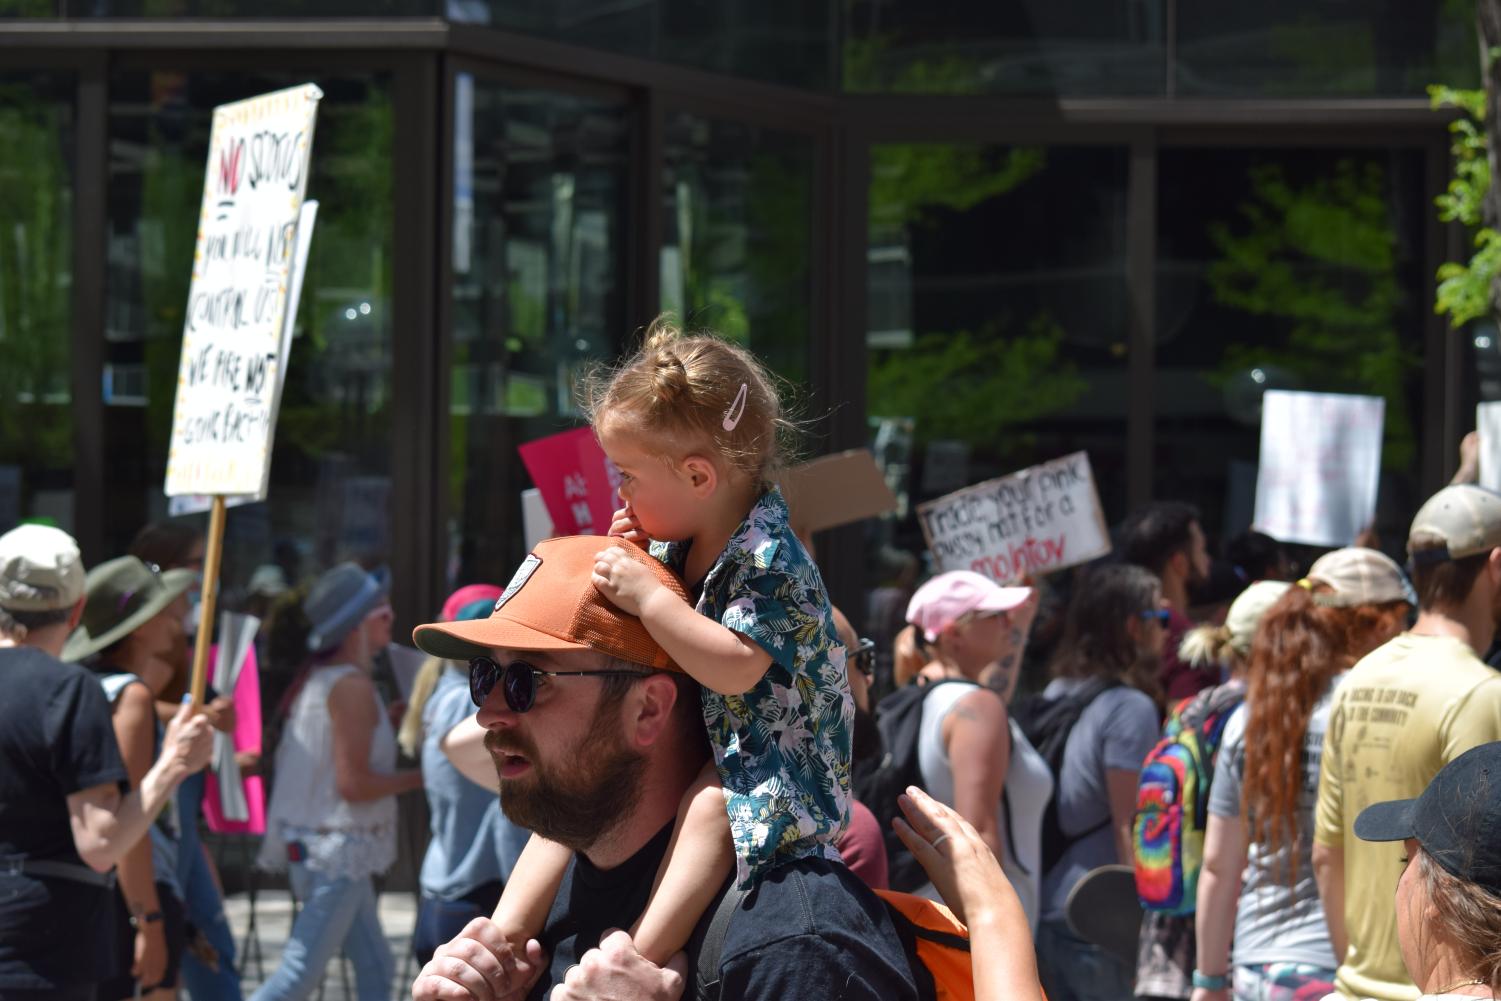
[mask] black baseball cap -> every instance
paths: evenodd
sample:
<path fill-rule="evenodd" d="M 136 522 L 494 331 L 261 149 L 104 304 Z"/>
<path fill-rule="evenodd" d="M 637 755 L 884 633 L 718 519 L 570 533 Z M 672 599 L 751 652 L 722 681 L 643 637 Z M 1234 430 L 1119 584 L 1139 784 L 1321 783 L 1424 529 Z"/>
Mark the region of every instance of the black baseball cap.
<path fill-rule="evenodd" d="M 1374 804 L 1360 813 L 1354 824 L 1355 834 L 1363 840 L 1377 842 L 1397 841 L 1413 838 L 1451 875 L 1501 895 L 1501 742 L 1493 742 L 1471 749 L 1449 763 L 1437 775 L 1418 798 Z"/>

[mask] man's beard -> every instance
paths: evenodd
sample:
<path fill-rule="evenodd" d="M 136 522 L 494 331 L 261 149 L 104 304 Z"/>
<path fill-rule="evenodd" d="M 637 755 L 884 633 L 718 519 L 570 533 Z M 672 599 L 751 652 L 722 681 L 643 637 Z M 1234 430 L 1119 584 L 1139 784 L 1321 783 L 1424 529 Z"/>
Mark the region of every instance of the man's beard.
<path fill-rule="evenodd" d="M 571 751 L 557 755 L 559 766 L 541 761 L 532 742 L 516 731 L 491 731 L 484 739 L 490 754 L 519 753 L 530 765 L 530 772 L 518 778 L 500 780 L 502 813 L 513 823 L 578 852 L 589 848 L 633 810 L 639 798 L 639 786 L 644 770 L 645 755 L 619 746 L 619 722 L 605 719 L 608 707 L 601 705 L 577 745 Z"/>

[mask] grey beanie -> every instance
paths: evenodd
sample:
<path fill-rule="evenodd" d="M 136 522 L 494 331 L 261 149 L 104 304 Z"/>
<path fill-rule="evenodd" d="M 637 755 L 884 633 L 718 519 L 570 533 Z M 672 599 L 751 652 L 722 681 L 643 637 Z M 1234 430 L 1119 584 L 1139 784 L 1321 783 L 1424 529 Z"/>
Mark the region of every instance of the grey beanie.
<path fill-rule="evenodd" d="M 313 653 L 326 651 L 335 647 L 376 608 L 387 600 L 388 582 L 383 574 L 369 573 L 353 562 L 345 562 L 326 571 L 312 586 L 301 606 L 311 626 L 306 648 Z"/>

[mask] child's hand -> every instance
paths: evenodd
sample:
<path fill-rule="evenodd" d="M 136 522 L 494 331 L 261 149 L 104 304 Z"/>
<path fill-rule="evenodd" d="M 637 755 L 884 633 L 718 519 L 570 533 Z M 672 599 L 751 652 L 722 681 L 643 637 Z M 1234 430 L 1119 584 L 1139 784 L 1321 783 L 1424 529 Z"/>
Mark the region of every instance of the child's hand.
<path fill-rule="evenodd" d="M 482 1001 L 521 1001 L 543 972 L 545 956 L 539 943 L 534 940 L 528 942 L 519 956 L 497 924 L 488 918 L 476 918 L 454 939 L 438 948 L 430 962 L 423 968 L 412 987 L 413 1001 L 448 1001 L 452 999 L 478 999 Z"/>
<path fill-rule="evenodd" d="M 650 540 L 644 531 L 629 504 L 614 512 L 608 535 L 623 538 L 645 548 L 649 545 Z"/>
<path fill-rule="evenodd" d="M 631 615 L 640 616 L 642 606 L 648 597 L 662 585 L 658 578 L 619 547 L 611 546 L 597 554 L 592 579 L 594 586 L 621 610 Z"/>

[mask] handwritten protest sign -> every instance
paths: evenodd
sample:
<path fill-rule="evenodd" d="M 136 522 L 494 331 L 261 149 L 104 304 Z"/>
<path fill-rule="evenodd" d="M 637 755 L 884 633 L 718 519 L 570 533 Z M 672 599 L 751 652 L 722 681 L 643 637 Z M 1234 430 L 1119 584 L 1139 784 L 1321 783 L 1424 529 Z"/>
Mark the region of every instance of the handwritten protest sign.
<path fill-rule="evenodd" d="M 286 321 L 320 89 L 306 85 L 215 108 L 185 324 L 166 482 L 166 494 L 241 495 L 265 497 L 280 388 L 284 372 Z"/>
<path fill-rule="evenodd" d="M 1374 519 L 1380 468 L 1385 404 L 1379 397 L 1270 390 L 1264 394 L 1254 528 L 1280 540 L 1316 546 L 1348 546 Z"/>
<path fill-rule="evenodd" d="M 916 507 L 919 521 L 938 570 L 967 570 L 982 573 L 1003 584 L 1083 563 L 1110 552 L 1110 542 L 1087 454 L 1080 451 L 1002 478 L 972 486 Z"/>
<path fill-rule="evenodd" d="M 1485 402 L 1477 405 L 1476 425 L 1479 437 L 1478 476 L 1481 487 L 1501 493 L 1501 402 Z"/>
<path fill-rule="evenodd" d="M 622 505 L 617 494 L 621 473 L 608 459 L 590 428 L 579 428 L 520 445 L 518 450 L 553 522 L 553 532 L 558 535 L 607 534 L 614 511 Z"/>

